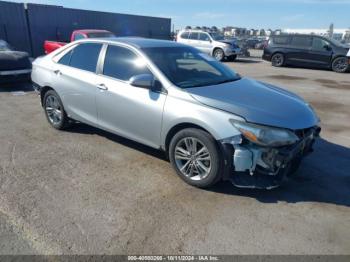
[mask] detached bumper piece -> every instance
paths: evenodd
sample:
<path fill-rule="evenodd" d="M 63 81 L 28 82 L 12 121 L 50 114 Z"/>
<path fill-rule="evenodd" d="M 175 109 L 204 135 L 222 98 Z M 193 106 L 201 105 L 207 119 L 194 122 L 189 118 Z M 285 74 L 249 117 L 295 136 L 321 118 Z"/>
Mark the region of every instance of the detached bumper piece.
<path fill-rule="evenodd" d="M 234 151 L 232 159 L 233 171 L 230 176 L 230 180 L 235 187 L 246 188 L 271 189 L 278 187 L 292 175 L 298 168 L 303 157 L 313 151 L 312 147 L 321 130 L 319 127 L 314 127 L 302 130 L 295 131 L 300 140 L 294 145 L 275 148 L 264 147 L 249 143 L 243 143 L 238 145 L 234 145 Z"/>

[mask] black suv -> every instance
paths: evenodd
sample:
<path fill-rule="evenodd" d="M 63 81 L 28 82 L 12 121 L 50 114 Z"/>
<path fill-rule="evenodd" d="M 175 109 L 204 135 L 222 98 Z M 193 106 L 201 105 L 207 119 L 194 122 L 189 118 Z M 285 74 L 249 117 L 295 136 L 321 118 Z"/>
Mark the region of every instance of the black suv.
<path fill-rule="evenodd" d="M 280 67 L 286 65 L 291 65 L 304 67 L 323 68 L 330 68 L 336 72 L 343 73 L 349 70 L 350 58 L 350 53 L 349 48 L 335 40 L 325 37 L 313 35 L 284 35 L 272 36 L 269 41 L 267 47 L 264 48 L 263 59 L 271 62 L 273 66 Z"/>

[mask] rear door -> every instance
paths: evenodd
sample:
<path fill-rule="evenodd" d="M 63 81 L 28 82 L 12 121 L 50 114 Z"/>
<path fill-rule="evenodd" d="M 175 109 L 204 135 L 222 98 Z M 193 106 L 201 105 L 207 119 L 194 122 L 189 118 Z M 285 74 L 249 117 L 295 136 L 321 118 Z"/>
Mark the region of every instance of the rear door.
<path fill-rule="evenodd" d="M 289 47 L 288 46 L 288 51 L 286 54 L 287 63 L 299 66 L 306 66 L 310 65 L 310 61 L 311 61 L 309 54 L 309 50 L 311 49 L 312 43 L 312 37 L 310 36 L 292 36 Z"/>
<path fill-rule="evenodd" d="M 188 45 L 190 45 L 194 47 L 198 48 L 200 47 L 199 38 L 199 33 L 197 32 L 191 32 L 189 36 L 188 43 Z"/>
<path fill-rule="evenodd" d="M 332 54 L 333 54 L 332 46 L 329 42 L 324 39 L 320 37 L 314 36 L 312 42 L 312 46 L 309 52 L 310 63 L 313 63 L 315 66 L 320 67 L 329 67 L 331 63 Z"/>
<path fill-rule="evenodd" d="M 97 123 L 97 117 L 95 97 L 97 91 L 96 80 L 96 71 L 97 63 L 101 49 L 102 44 L 98 43 L 81 43 L 62 57 L 55 66 L 53 73 L 53 78 L 54 88 L 59 94 L 64 105 L 65 109 L 69 116 L 78 121 L 94 125 Z"/>

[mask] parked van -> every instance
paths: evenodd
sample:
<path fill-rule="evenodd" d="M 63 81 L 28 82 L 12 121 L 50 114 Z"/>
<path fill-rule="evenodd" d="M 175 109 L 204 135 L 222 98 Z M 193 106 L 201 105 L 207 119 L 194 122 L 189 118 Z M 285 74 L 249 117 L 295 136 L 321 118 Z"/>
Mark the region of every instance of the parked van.
<path fill-rule="evenodd" d="M 291 35 L 279 35 L 270 37 L 267 47 L 264 48 L 263 59 L 271 62 L 273 66 L 280 67 L 286 65 L 290 65 L 315 68 L 329 68 L 336 72 L 343 73 L 350 69 L 350 52 L 348 47 L 333 39 L 321 36 L 313 35 L 306 35 L 295 34 Z"/>

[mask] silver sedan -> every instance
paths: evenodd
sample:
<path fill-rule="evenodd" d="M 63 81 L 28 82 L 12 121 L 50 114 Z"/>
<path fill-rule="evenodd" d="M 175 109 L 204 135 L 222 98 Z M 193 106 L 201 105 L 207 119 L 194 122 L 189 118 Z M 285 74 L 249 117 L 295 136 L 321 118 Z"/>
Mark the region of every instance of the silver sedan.
<path fill-rule="evenodd" d="M 42 105 L 49 123 L 56 129 L 64 129 L 77 121 L 111 132 L 165 152 L 178 175 L 189 184 L 199 187 L 209 187 L 221 180 L 231 181 L 235 186 L 254 188 L 273 188 L 278 186 L 287 178 L 296 171 L 302 158 L 312 150 L 312 146 L 320 131 L 318 126 L 319 120 L 312 108 L 303 99 L 292 93 L 271 85 L 240 76 L 223 64 L 194 48 L 175 42 L 137 38 L 116 38 L 112 39 L 90 39 L 78 41 L 65 46 L 46 56 L 38 58 L 33 62 L 32 80 L 35 88 L 40 92 Z"/>

